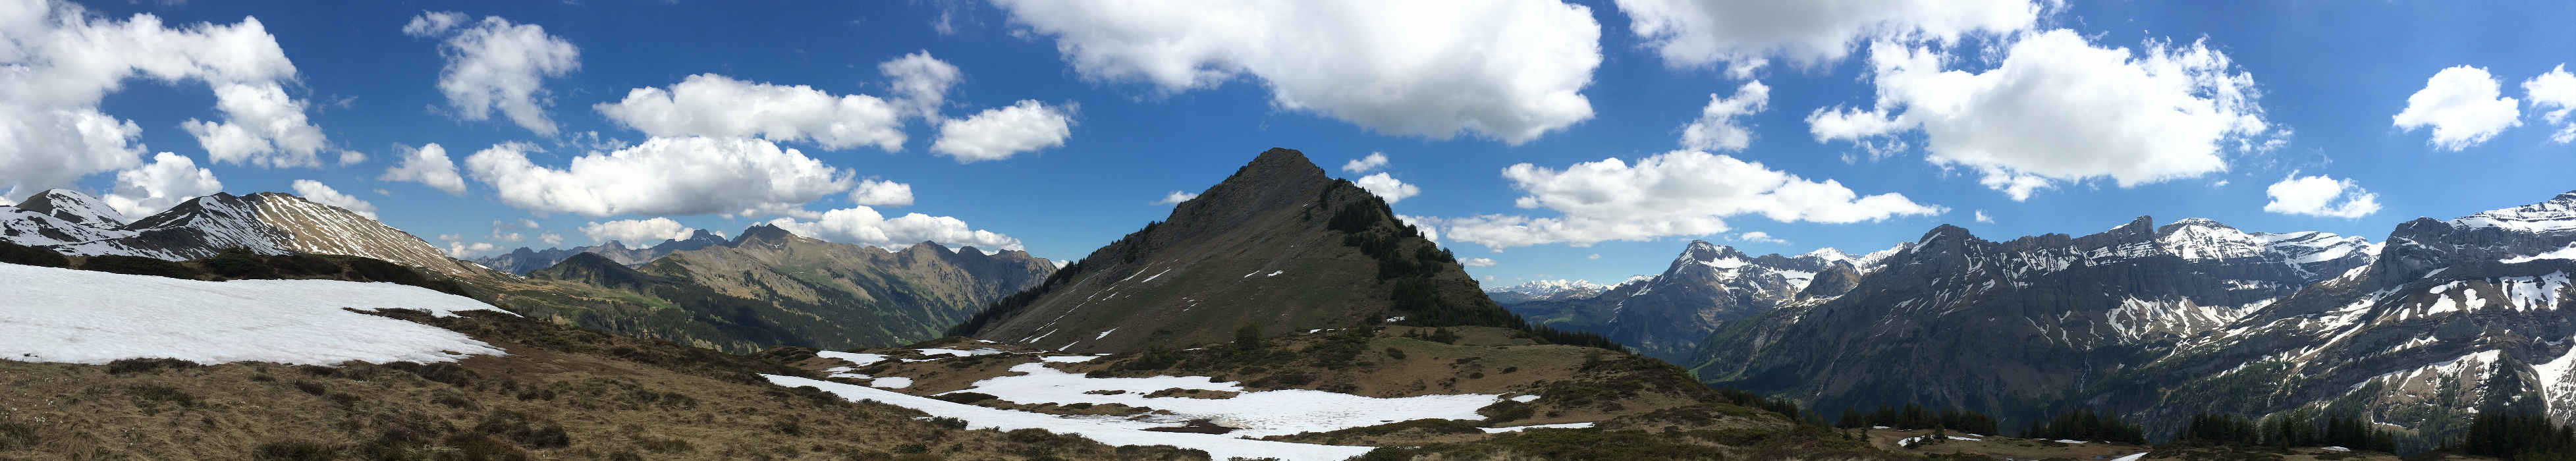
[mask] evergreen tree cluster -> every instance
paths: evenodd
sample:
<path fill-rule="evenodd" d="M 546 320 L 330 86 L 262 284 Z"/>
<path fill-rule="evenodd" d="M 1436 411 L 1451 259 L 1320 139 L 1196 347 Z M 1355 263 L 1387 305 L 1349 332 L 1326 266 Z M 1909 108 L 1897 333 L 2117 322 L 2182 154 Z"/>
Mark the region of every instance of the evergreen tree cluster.
<path fill-rule="evenodd" d="M 1728 403 L 1739 406 L 1755 408 L 1779 414 L 1793 421 L 1812 422 L 1815 418 L 1811 415 L 1802 415 L 1802 411 L 1797 400 L 1786 398 L 1767 398 L 1752 392 L 1728 388 L 1717 388 L 1717 395 Z"/>
<path fill-rule="evenodd" d="M 2267 445 L 2285 447 L 2336 446 L 2362 450 L 2395 453 L 2398 449 L 2396 433 L 2372 427 L 2368 421 L 2359 414 L 2339 413 L 2320 419 L 2306 409 L 2299 409 L 2273 415 L 2258 422 L 2241 416 L 2217 414 L 2196 414 L 2176 436 L 2175 442 L 2190 443 L 2247 445 Z"/>
<path fill-rule="evenodd" d="M 1997 420 L 1981 412 L 1952 409 L 1934 412 L 1913 403 L 1909 403 L 1901 408 L 1882 404 L 1875 411 L 1863 413 L 1856 407 L 1846 407 L 1835 425 L 1839 428 L 1859 428 L 1882 426 L 1897 429 L 1917 430 L 1922 429 L 1945 429 L 1974 434 L 2000 434 Z"/>
<path fill-rule="evenodd" d="M 1327 229 L 1344 233 L 1343 243 L 1358 249 L 1378 263 L 1377 280 L 1391 284 L 1391 307 L 1406 318 L 1398 324 L 1410 326 L 1483 326 L 1518 329 L 1543 342 L 1626 351 L 1622 346 L 1599 334 L 1561 331 L 1542 326 L 1531 326 L 1520 317 L 1479 294 L 1461 299 L 1438 289 L 1434 282 L 1443 270 L 1456 264 L 1455 254 L 1431 244 L 1405 245 L 1421 233 L 1417 227 L 1401 223 L 1383 200 L 1343 181 L 1335 187 L 1326 188 L 1320 200 L 1332 204 L 1336 195 L 1357 193 L 1364 195 L 1337 210 L 1327 219 Z"/>
<path fill-rule="evenodd" d="M 2472 420 L 2465 434 L 2444 442 L 2442 450 L 2461 454 L 2491 456 L 2517 461 L 2576 459 L 2576 430 L 2552 422 L 2547 415 L 2536 409 L 2517 410 L 2490 407 L 2481 409 Z"/>
<path fill-rule="evenodd" d="M 2064 413 L 2052 419 L 2034 424 L 2025 433 L 2023 437 L 2037 439 L 2056 439 L 2117 442 L 2135 444 L 2146 443 L 2145 432 L 2140 425 L 2123 422 L 2114 415 L 2096 413 L 2090 410 L 2079 409 Z"/>

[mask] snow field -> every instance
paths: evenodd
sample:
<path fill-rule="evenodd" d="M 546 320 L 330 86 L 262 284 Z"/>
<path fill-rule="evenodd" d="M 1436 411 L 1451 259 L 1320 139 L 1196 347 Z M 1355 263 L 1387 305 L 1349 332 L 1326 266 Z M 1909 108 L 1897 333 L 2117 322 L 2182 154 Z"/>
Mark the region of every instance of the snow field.
<path fill-rule="evenodd" d="M 1364 454 L 1374 447 L 1322 445 L 1242 439 L 1231 435 L 1157 432 L 1142 429 L 1171 425 L 1166 423 L 1127 420 L 1113 417 L 1065 417 L 1027 412 L 1003 410 L 943 401 L 874 388 L 790 376 L 762 375 L 773 384 L 792 387 L 811 386 L 853 401 L 865 399 L 918 410 L 937 416 L 964 419 L 974 428 L 997 428 L 1003 430 L 1031 428 L 1078 435 L 1112 445 L 1169 445 L 1206 451 L 1214 458 L 1276 458 L 1292 461 L 1316 461 L 1339 460 Z"/>
<path fill-rule="evenodd" d="M 214 282 L 7 264 L 0 264 L 0 277 L 12 288 L 0 300 L 0 358 L 23 361 L 100 364 L 126 358 L 174 358 L 207 364 L 252 361 L 329 366 L 351 360 L 367 362 L 449 362 L 471 354 L 505 355 L 504 351 L 459 333 L 412 322 L 345 310 L 414 309 L 445 317 L 460 311 L 485 310 L 507 312 L 472 299 L 408 285 L 321 280 L 249 280 Z"/>

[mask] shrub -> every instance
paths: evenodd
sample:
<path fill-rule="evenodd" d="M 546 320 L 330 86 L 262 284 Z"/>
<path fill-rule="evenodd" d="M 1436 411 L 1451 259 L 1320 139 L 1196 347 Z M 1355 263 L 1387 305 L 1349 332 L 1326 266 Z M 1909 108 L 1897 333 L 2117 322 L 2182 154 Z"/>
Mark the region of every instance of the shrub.
<path fill-rule="evenodd" d="M 109 363 L 107 369 L 108 374 L 120 374 L 146 372 L 167 368 L 192 368 L 200 366 L 200 364 L 185 360 L 168 358 L 135 358 L 115 360 Z"/>
<path fill-rule="evenodd" d="M 966 420 L 950 417 L 932 417 L 929 421 L 936 425 L 949 428 L 962 430 L 967 428 L 970 424 Z M 917 452 L 904 452 L 907 453 L 919 453 Z"/>
<path fill-rule="evenodd" d="M 81 269 L 124 274 L 155 276 L 188 279 L 194 279 L 195 272 L 186 266 L 177 262 L 146 257 L 117 255 L 91 256 L 81 267 Z"/>
<path fill-rule="evenodd" d="M 35 426 L 10 422 L 0 422 L 0 450 L 9 450 L 35 447 L 40 441 L 39 432 Z"/>
<path fill-rule="evenodd" d="M 1487 424 L 1497 424 L 1529 418 L 1535 415 L 1535 407 L 1527 403 L 1506 400 L 1478 409 L 1478 414 L 1487 416 Z"/>
<path fill-rule="evenodd" d="M 1389 347 L 1384 351 L 1387 356 L 1393 359 L 1402 360 L 1406 358 L 1406 353 L 1400 349 Z"/>
<path fill-rule="evenodd" d="M 230 278 L 273 278 L 276 274 L 259 256 L 245 247 L 237 246 L 229 246 L 222 249 L 214 256 L 203 260 L 203 264 L 212 272 Z"/>
<path fill-rule="evenodd" d="M 955 392 L 934 396 L 931 398 L 955 403 L 968 404 L 998 398 L 989 394 L 970 392 Z"/>
<path fill-rule="evenodd" d="M 69 260 L 65 256 L 48 249 L 19 245 L 12 243 L 0 242 L 0 263 L 4 263 L 48 267 L 69 267 Z"/>
<path fill-rule="evenodd" d="M 306 460 L 331 460 L 337 457 L 336 450 L 329 446 L 320 443 L 308 441 L 283 441 L 264 443 L 254 448 L 251 458 L 261 460 L 301 461 Z"/>

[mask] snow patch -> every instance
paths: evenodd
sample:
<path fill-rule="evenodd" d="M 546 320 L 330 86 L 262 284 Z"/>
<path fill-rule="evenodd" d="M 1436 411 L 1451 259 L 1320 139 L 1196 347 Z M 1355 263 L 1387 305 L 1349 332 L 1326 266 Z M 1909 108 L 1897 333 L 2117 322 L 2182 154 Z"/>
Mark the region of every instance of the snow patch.
<path fill-rule="evenodd" d="M 1143 431 L 1169 424 L 1101 417 L 1060 416 L 989 408 L 950 402 L 860 386 L 788 376 L 762 375 L 774 385 L 791 387 L 812 386 L 852 401 L 865 399 L 918 410 L 937 416 L 964 419 L 974 428 L 996 428 L 1004 430 L 1031 428 L 1078 435 L 1112 445 L 1167 445 L 1207 451 L 1213 458 L 1276 458 L 1293 461 L 1316 460 L 1339 460 L 1361 455 L 1375 447 L 1321 445 L 1241 439 L 1228 435 Z"/>
<path fill-rule="evenodd" d="M 1594 422 L 1579 422 L 1575 423 L 1545 424 L 1491 428 L 1478 428 L 1485 433 L 1498 433 L 1517 432 L 1529 429 L 1570 429 L 1589 428 L 1594 426 Z"/>
<path fill-rule="evenodd" d="M 1024 374 L 983 379 L 960 391 L 990 394 L 1006 401 L 1024 404 L 1113 403 L 1168 411 L 1172 414 L 1147 417 L 1142 422 L 1174 424 L 1203 418 L 1236 430 L 1226 435 L 1249 438 L 1327 431 L 1419 419 L 1482 419 L 1474 410 L 1498 401 L 1495 394 L 1430 395 L 1398 398 L 1378 398 L 1322 391 L 1297 389 L 1246 392 L 1237 382 L 1219 382 L 1207 377 L 1094 378 L 1053 369 L 1041 363 L 1025 363 L 1009 369 Z M 1224 399 L 1144 396 L 1156 391 L 1174 388 L 1240 392 L 1236 397 Z M 1115 395 L 1084 393 L 1103 390 L 1126 391 Z"/>
<path fill-rule="evenodd" d="M 853 367 L 872 365 L 888 358 L 888 356 L 883 354 L 842 352 L 838 351 L 819 351 L 815 354 L 820 357 L 838 359 L 851 363 Z"/>
<path fill-rule="evenodd" d="M 329 366 L 351 360 L 375 363 L 399 362 L 449 362 L 471 354 L 505 355 L 504 351 L 460 333 L 408 321 L 344 310 L 414 309 L 445 317 L 461 311 L 505 311 L 469 298 L 406 285 L 322 280 L 249 280 L 215 282 L 7 264 L 0 264 L 0 278 L 12 287 L 0 300 L 0 360 L 97 364 L 128 358 L 174 358 L 207 364 L 252 361 Z"/>
<path fill-rule="evenodd" d="M 905 377 L 883 377 L 881 378 L 876 378 L 870 381 L 870 386 L 882 388 L 887 388 L 896 389 L 909 387 L 913 382 L 911 378 Z"/>

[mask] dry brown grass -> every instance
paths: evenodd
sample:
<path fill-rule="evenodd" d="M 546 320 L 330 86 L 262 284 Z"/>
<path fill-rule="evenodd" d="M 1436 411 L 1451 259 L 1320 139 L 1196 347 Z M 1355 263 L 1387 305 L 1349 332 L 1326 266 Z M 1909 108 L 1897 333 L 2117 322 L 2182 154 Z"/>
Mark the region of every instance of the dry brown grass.
<path fill-rule="evenodd" d="M 923 420 L 920 412 L 870 402 L 853 403 L 810 389 L 785 389 L 760 382 L 752 372 L 802 373 L 761 360 L 496 316 L 432 319 L 396 314 L 463 331 L 511 352 L 507 357 L 476 356 L 451 364 L 350 364 L 334 368 L 244 362 L 211 366 L 129 365 L 111 373 L 110 366 L 0 361 L 0 432 L 0 459 L 1110 459 L 1201 459 L 1205 454 L 1162 448 L 1114 448 L 1084 439 L 1026 431 L 958 430 Z"/>

